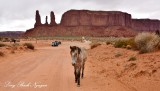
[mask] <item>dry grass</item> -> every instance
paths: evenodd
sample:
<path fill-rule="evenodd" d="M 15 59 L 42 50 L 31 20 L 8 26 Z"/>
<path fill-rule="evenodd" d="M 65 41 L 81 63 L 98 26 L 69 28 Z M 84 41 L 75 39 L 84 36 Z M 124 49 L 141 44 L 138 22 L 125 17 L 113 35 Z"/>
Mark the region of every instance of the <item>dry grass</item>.
<path fill-rule="evenodd" d="M 114 46 L 114 47 L 119 48 L 127 48 L 128 49 L 135 48 L 135 45 L 134 38 L 130 38 L 126 39 L 121 39 L 117 41 L 115 41 Z"/>
<path fill-rule="evenodd" d="M 116 52 L 115 57 L 119 57 L 123 55 L 122 54 L 121 52 Z"/>
<path fill-rule="evenodd" d="M 91 48 L 91 49 L 95 48 L 101 45 L 100 43 L 92 43 L 90 44 Z"/>
<path fill-rule="evenodd" d="M 158 47 L 160 40 L 159 36 L 154 33 L 142 32 L 144 33 L 139 33 L 135 38 L 135 42 L 138 50 L 141 51 L 138 53 L 144 53 L 151 52 L 157 49 L 158 49 Z"/>
<path fill-rule="evenodd" d="M 32 49 L 30 50 L 34 50 L 34 45 L 31 43 L 24 43 L 23 45 L 28 47 L 26 48 Z"/>
<path fill-rule="evenodd" d="M 0 47 L 2 47 L 6 46 L 6 44 L 0 43 Z"/>
<path fill-rule="evenodd" d="M 134 61 L 138 59 L 134 56 L 132 56 L 127 60 L 130 61 Z"/>
<path fill-rule="evenodd" d="M 12 44 L 12 46 L 19 46 L 21 45 L 17 43 L 13 43 L 15 44 Z"/>

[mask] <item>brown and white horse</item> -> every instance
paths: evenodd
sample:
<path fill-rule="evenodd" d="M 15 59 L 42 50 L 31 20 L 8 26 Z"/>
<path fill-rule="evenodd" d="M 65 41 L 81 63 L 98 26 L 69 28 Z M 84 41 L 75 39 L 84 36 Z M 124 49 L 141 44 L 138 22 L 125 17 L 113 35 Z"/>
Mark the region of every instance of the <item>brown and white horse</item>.
<path fill-rule="evenodd" d="M 75 81 L 77 84 L 77 86 L 80 86 L 80 74 L 83 79 L 84 71 L 85 61 L 87 60 L 87 56 L 86 49 L 85 48 L 81 48 L 76 46 L 70 46 L 71 51 L 70 52 L 72 60 L 72 64 L 74 67 Z M 82 70 L 82 76 L 81 73 L 81 68 Z"/>

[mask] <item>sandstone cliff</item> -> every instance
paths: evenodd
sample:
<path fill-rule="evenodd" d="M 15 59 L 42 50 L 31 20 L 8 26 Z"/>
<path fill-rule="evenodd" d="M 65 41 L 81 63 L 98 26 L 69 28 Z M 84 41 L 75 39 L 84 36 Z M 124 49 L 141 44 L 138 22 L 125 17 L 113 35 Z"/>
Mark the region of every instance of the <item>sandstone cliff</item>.
<path fill-rule="evenodd" d="M 117 11 L 97 11 L 81 10 L 71 10 L 66 12 L 65 12 L 62 17 L 61 24 L 61 25 L 66 26 L 126 26 L 131 27 L 131 15 L 123 12 Z"/>
<path fill-rule="evenodd" d="M 38 9 L 36 12 L 35 18 L 35 22 L 36 20 L 34 27 L 35 27 L 43 25 L 41 23 L 41 19 Z"/>
<path fill-rule="evenodd" d="M 48 16 L 46 16 L 45 25 L 48 25 Z"/>
<path fill-rule="evenodd" d="M 137 34 L 137 32 L 145 31 L 149 31 L 153 32 L 157 30 L 160 30 L 160 22 L 159 20 L 145 19 L 132 19 L 131 14 L 119 11 L 98 11 L 80 10 L 69 10 L 62 15 L 62 18 L 60 24 L 57 24 L 56 25 L 54 12 L 50 12 L 51 22 L 48 27 L 47 16 L 46 19 L 46 24 L 41 24 L 41 19 L 39 13 L 39 11 L 36 11 L 36 20 L 35 27 L 26 31 L 25 35 L 28 36 L 104 36 L 118 36 L 116 37 L 123 36 L 133 36 Z M 46 25 L 47 23 L 47 27 Z"/>
<path fill-rule="evenodd" d="M 53 11 L 51 11 L 50 16 L 51 19 L 50 26 L 54 26 L 57 25 L 55 21 L 55 16 Z"/>
<path fill-rule="evenodd" d="M 160 30 L 160 20 L 156 20 L 146 19 L 132 19 L 132 28 L 138 31 L 148 31 L 152 32 L 153 31 Z"/>
<path fill-rule="evenodd" d="M 17 36 L 17 38 L 21 36 L 26 32 L 23 31 L 2 31 L 4 32 L 0 32 L 0 37 L 9 37 L 16 38 Z"/>

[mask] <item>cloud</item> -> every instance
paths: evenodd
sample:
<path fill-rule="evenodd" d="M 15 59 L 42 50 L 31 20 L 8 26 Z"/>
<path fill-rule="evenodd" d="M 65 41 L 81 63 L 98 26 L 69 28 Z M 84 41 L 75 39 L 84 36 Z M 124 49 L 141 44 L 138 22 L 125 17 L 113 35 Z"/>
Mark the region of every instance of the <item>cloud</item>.
<path fill-rule="evenodd" d="M 0 25 L 4 25 L 2 26 L 4 27 L 0 26 L 0 31 L 7 30 L 5 29 L 12 30 L 7 28 L 16 27 L 17 30 L 19 28 L 23 30 L 30 28 L 32 28 L 34 25 L 35 15 L 35 11 L 38 10 L 40 11 L 40 14 L 42 18 L 42 22 L 44 23 L 46 14 L 48 17 L 50 13 L 50 11 L 54 11 L 56 19 L 57 22 L 61 22 L 60 21 L 62 14 L 68 10 L 73 9 L 84 9 L 95 10 L 112 11 L 110 10 L 118 11 L 122 11 L 130 13 L 135 18 L 147 18 L 160 19 L 160 11 L 159 13 L 160 7 L 159 5 L 160 1 L 158 0 L 64 0 L 66 1 L 62 0 L 0 0 Z"/>

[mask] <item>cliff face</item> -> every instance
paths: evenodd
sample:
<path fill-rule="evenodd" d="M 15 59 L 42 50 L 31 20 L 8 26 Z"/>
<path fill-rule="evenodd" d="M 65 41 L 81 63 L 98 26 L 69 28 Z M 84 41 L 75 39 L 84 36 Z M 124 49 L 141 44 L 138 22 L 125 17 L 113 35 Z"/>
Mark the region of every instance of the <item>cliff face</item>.
<path fill-rule="evenodd" d="M 0 37 L 18 37 L 22 36 L 25 32 L 21 31 L 3 31 L 5 32 L 0 32 Z"/>
<path fill-rule="evenodd" d="M 152 32 L 153 31 L 160 30 L 160 21 L 158 20 L 144 19 L 133 19 L 132 22 L 132 28 L 133 28 L 138 31 L 148 31 Z"/>
<path fill-rule="evenodd" d="M 49 24 L 48 25 L 47 18 L 46 16 L 46 24 L 41 24 L 41 18 L 39 12 L 40 11 L 36 11 L 36 20 L 35 27 L 26 31 L 25 35 L 28 36 L 104 36 L 133 36 L 137 34 L 137 32 L 145 31 L 149 31 L 153 32 L 157 30 L 160 30 L 160 22 L 159 20 L 143 19 L 132 19 L 131 14 L 125 13 L 126 12 L 114 11 L 98 11 L 80 10 L 69 10 L 62 15 L 62 18 L 60 24 L 57 24 L 56 25 L 54 12 L 51 12 L 50 15 L 51 19 L 51 23 Z"/>
<path fill-rule="evenodd" d="M 117 11 L 96 11 L 80 10 L 70 10 L 63 14 L 61 22 L 61 25 L 66 26 L 126 26 L 131 27 L 131 15 L 129 14 Z"/>

